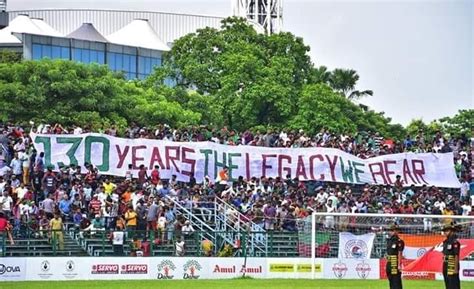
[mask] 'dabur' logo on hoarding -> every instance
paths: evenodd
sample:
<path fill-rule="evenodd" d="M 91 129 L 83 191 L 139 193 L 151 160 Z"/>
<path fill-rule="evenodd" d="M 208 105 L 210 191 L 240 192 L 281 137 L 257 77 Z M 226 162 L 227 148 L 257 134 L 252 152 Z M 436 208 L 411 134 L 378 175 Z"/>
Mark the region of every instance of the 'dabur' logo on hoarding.
<path fill-rule="evenodd" d="M 337 278 L 343 278 L 346 274 L 348 270 L 346 264 L 340 261 L 338 262 L 333 264 L 333 265 L 332 269 L 334 273 Z"/>
<path fill-rule="evenodd" d="M 362 262 L 357 264 L 356 269 L 357 274 L 360 278 L 365 279 L 368 277 L 371 271 L 371 269 L 370 264 L 366 263 L 363 260 Z"/>
<path fill-rule="evenodd" d="M 184 270 L 183 279 L 197 279 L 201 276 L 197 274 L 202 268 L 202 267 L 198 261 L 194 260 L 190 260 L 186 262 L 183 267 Z"/>
<path fill-rule="evenodd" d="M 159 263 L 157 267 L 158 272 L 157 279 L 173 279 L 174 277 L 174 275 L 172 275 L 173 271 L 176 270 L 176 267 L 174 263 L 170 260 L 166 259 Z"/>

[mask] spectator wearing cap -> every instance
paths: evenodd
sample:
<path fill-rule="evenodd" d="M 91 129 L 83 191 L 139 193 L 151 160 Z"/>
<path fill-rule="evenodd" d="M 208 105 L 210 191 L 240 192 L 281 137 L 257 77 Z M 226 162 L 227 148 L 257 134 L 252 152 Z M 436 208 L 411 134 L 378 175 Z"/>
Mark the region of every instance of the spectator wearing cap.
<path fill-rule="evenodd" d="M 104 221 L 99 214 L 96 214 L 94 219 L 93 219 L 88 227 L 82 229 L 81 235 L 84 232 L 90 232 L 90 233 L 91 236 L 95 236 L 97 232 L 105 230 Z"/>
<path fill-rule="evenodd" d="M 191 236 L 194 231 L 195 231 L 190 221 L 188 220 L 187 219 L 184 223 L 184 224 L 181 229 L 183 237 L 184 236 Z"/>

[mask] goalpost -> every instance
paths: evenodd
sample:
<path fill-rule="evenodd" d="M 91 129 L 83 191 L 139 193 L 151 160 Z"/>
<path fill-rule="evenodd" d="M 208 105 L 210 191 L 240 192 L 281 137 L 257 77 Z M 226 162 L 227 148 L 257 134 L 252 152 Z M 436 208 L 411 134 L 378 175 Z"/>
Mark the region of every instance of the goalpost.
<path fill-rule="evenodd" d="M 445 238 L 442 231 L 443 226 L 452 222 L 462 227 L 461 231 L 457 233 L 458 239 L 474 239 L 474 216 L 434 215 L 390 214 L 382 214 L 360 213 L 355 214 L 345 213 L 327 213 L 317 212 L 304 219 L 300 219 L 298 224 L 299 234 L 298 249 L 300 257 L 311 257 L 311 277 L 315 278 L 315 264 L 316 258 L 342 258 L 339 249 L 340 233 L 346 232 L 355 235 L 368 235 L 373 245 L 364 247 L 355 242 L 346 248 L 344 253 L 351 254 L 350 258 L 384 258 L 386 253 L 386 241 L 388 237 L 388 229 L 390 225 L 396 223 L 400 228 L 399 236 L 405 241 L 404 259 L 413 260 L 422 255 L 431 248 L 441 243 Z M 469 256 L 474 260 L 474 255 Z M 366 248 L 369 252 L 363 252 Z"/>

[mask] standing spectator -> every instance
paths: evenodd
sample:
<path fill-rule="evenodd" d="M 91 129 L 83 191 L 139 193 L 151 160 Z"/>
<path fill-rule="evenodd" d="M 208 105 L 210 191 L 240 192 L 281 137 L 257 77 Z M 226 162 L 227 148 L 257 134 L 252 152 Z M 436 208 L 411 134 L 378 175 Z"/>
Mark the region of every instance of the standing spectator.
<path fill-rule="evenodd" d="M 0 203 L 1 209 L 4 213 L 4 214 L 7 219 L 11 217 L 12 216 L 13 200 L 11 196 L 9 195 L 8 191 L 5 190 L 3 193 L 3 196 L 0 197 Z"/>
<path fill-rule="evenodd" d="M 55 175 L 51 167 L 49 167 L 42 180 L 42 185 L 43 191 L 45 196 L 50 193 L 55 193 L 57 185 L 57 180 Z"/>
<path fill-rule="evenodd" d="M 62 216 L 65 220 L 69 220 L 71 211 L 71 203 L 69 199 L 67 194 L 64 194 L 58 206 L 59 210 L 60 211 Z"/>
<path fill-rule="evenodd" d="M 216 180 L 217 187 L 216 192 L 222 192 L 225 188 L 227 185 L 229 179 L 228 172 L 228 167 L 226 166 L 225 165 L 221 171 L 219 171 L 218 176 Z"/>
<path fill-rule="evenodd" d="M 10 163 L 10 168 L 12 169 L 12 173 L 16 176 L 16 178 L 23 181 L 23 172 L 22 161 L 19 159 L 17 151 L 16 153 L 15 151 L 14 156 Z"/>
<path fill-rule="evenodd" d="M 166 224 L 167 237 L 167 241 L 170 242 L 173 238 L 173 232 L 176 220 L 175 213 L 174 215 L 173 209 L 169 208 L 167 208 L 165 212 Z"/>
<path fill-rule="evenodd" d="M 98 198 L 98 194 L 94 195 L 92 200 L 90 201 L 89 206 L 89 210 L 92 215 L 95 215 L 100 213 L 100 211 L 102 204 L 100 200 Z"/>
<path fill-rule="evenodd" d="M 34 166 L 36 171 L 44 172 L 43 171 L 45 170 L 44 157 L 44 152 L 40 152 L 40 153 L 37 157 L 35 161 L 35 166 Z"/>
<path fill-rule="evenodd" d="M 154 168 L 151 173 L 151 183 L 156 186 L 159 184 L 160 180 L 159 166 L 157 165 L 155 165 Z"/>
<path fill-rule="evenodd" d="M 134 211 L 132 206 L 129 206 L 128 210 L 125 214 L 125 219 L 128 233 L 129 231 L 131 236 L 128 237 L 133 237 L 135 232 L 137 228 L 137 222 L 138 216 L 136 212 Z"/>
<path fill-rule="evenodd" d="M 464 201 L 470 197 L 470 185 L 467 180 L 467 176 L 466 178 L 463 178 L 459 181 L 461 182 L 460 195 L 460 200 Z"/>
<path fill-rule="evenodd" d="M 9 222 L 7 218 L 4 213 L 5 212 L 0 211 L 0 235 L 5 234 L 6 234 L 9 240 L 11 245 L 14 245 L 14 241 L 11 232 L 12 227 Z"/>
<path fill-rule="evenodd" d="M 185 243 L 184 236 L 182 236 L 178 241 L 177 239 L 175 244 L 176 256 L 178 257 L 183 257 L 185 253 Z"/>
<path fill-rule="evenodd" d="M 146 218 L 147 224 L 147 230 L 150 230 L 155 231 L 157 228 L 157 224 L 159 207 L 156 203 L 156 200 L 152 198 L 151 199 L 151 204 L 148 210 L 147 215 L 147 220 Z"/>
<path fill-rule="evenodd" d="M 144 165 L 140 165 L 138 173 L 138 180 L 137 180 L 139 188 L 142 189 L 144 184 L 148 179 L 147 171 L 145 166 Z"/>
<path fill-rule="evenodd" d="M 114 256 L 123 256 L 123 247 L 125 235 L 121 228 L 120 227 L 116 227 L 112 234 L 112 242 L 114 254 Z"/>
<path fill-rule="evenodd" d="M 50 222 L 50 227 L 52 242 L 53 246 L 58 245 L 59 245 L 59 250 L 64 250 L 64 243 L 63 228 L 63 224 L 59 213 L 55 213 L 54 217 Z"/>
<path fill-rule="evenodd" d="M 273 202 L 269 201 L 267 205 L 264 210 L 265 224 L 265 230 L 273 230 L 275 229 L 275 225 L 276 213 L 277 213 L 275 205 Z"/>

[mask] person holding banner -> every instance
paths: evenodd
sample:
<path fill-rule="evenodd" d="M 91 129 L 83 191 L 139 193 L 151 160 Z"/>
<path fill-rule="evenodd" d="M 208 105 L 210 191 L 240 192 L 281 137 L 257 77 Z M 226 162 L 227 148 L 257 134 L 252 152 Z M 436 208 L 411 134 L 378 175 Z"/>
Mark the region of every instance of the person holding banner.
<path fill-rule="evenodd" d="M 446 289 L 460 289 L 459 263 L 460 244 L 456 236 L 456 232 L 459 231 L 460 227 L 455 225 L 452 223 L 443 227 L 443 231 L 447 236 L 446 240 L 443 243 L 443 276 Z"/>
<path fill-rule="evenodd" d="M 401 277 L 401 264 L 402 254 L 405 246 L 404 241 L 399 238 L 398 234 L 399 230 L 399 226 L 393 223 L 389 228 L 390 236 L 387 242 L 387 258 L 386 271 L 387 277 L 389 281 L 389 289 L 403 289 Z"/>

